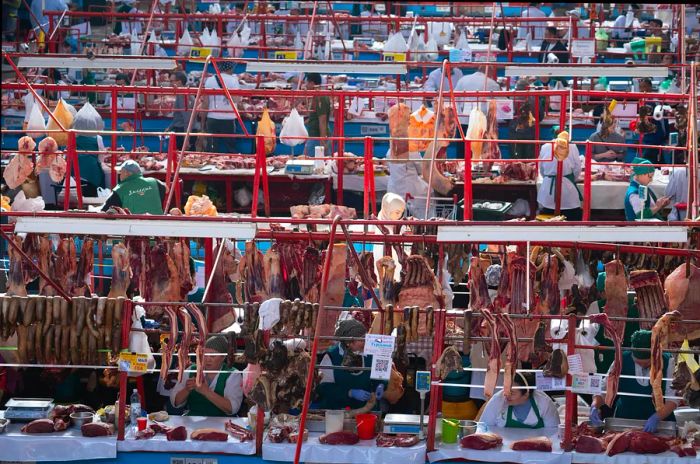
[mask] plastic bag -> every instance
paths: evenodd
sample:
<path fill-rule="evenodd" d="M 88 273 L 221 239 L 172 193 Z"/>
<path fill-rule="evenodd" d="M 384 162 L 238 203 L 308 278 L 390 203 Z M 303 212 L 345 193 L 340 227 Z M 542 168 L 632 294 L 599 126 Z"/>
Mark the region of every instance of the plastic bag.
<path fill-rule="evenodd" d="M 243 49 L 241 46 L 241 40 L 238 33 L 233 32 L 227 44 L 229 51 L 229 56 L 239 58 L 243 55 Z"/>
<path fill-rule="evenodd" d="M 265 108 L 257 127 L 256 134 L 264 136 L 265 155 L 269 155 L 274 153 L 276 145 L 276 140 L 275 125 L 269 116 L 268 109 Z"/>
<path fill-rule="evenodd" d="M 36 103 L 32 105 L 28 122 L 26 129 L 28 131 L 41 131 L 43 132 L 30 133 L 30 136 L 35 139 L 43 136 L 46 129 L 46 123 L 41 112 L 40 105 Z"/>
<path fill-rule="evenodd" d="M 42 197 L 38 196 L 34 198 L 27 198 L 24 191 L 20 190 L 16 195 L 12 203 L 12 210 L 18 212 L 16 211 L 29 212 L 37 212 L 45 210 L 45 203 Z"/>
<path fill-rule="evenodd" d="M 482 139 L 486 130 L 487 123 L 486 122 L 486 118 L 483 112 L 478 107 L 474 107 L 470 113 L 468 127 L 465 136 L 467 140 Z M 481 159 L 483 146 L 483 142 L 477 141 L 472 141 L 471 144 L 472 157 L 475 159 Z"/>
<path fill-rule="evenodd" d="M 289 146 L 295 146 L 305 142 L 308 136 L 308 132 L 305 126 L 303 118 L 299 114 L 296 109 L 292 109 L 289 115 L 284 119 L 280 133 L 280 142 Z"/>
<path fill-rule="evenodd" d="M 463 30 L 459 35 L 458 39 L 455 44 L 454 48 L 462 50 L 462 49 L 466 49 L 470 48 L 469 43 Z"/>
<path fill-rule="evenodd" d="M 201 46 L 206 47 L 210 45 L 210 34 L 209 29 L 205 27 L 200 36 Z"/>
<path fill-rule="evenodd" d="M 190 35 L 189 30 L 186 29 L 179 40 L 179 44 L 177 48 L 177 52 L 176 52 L 178 56 L 188 56 L 192 47 L 193 43 L 192 39 Z"/>
<path fill-rule="evenodd" d="M 218 36 L 217 32 L 213 29 L 210 36 L 209 41 L 209 45 L 212 49 L 212 56 L 214 57 L 218 57 L 220 53 L 221 47 L 221 40 Z"/>
<path fill-rule="evenodd" d="M 218 214 L 217 210 L 207 195 L 198 196 L 190 195 L 184 208 L 185 215 L 192 216 L 217 216 Z"/>
<path fill-rule="evenodd" d="M 136 305 L 132 314 L 132 329 L 129 334 L 129 351 L 133 353 L 144 354 L 147 356 L 147 369 L 155 369 L 155 360 L 146 335 L 143 331 L 143 327 L 141 323 L 141 318 L 144 317 L 146 313 L 144 308 L 140 305 Z M 135 372 L 129 371 L 127 375 L 134 377 L 143 375 L 143 372 Z"/>
<path fill-rule="evenodd" d="M 82 108 L 77 113 L 73 122 L 73 128 L 77 130 L 85 130 L 100 131 L 104 129 L 104 122 L 101 116 L 89 102 L 86 102 Z"/>
<path fill-rule="evenodd" d="M 383 51 L 386 53 L 404 53 L 408 51 L 408 45 L 405 40 L 401 33 L 393 33 L 387 40 L 384 45 Z"/>
<path fill-rule="evenodd" d="M 140 54 L 141 48 L 141 43 L 136 32 L 137 31 L 132 31 L 130 42 L 130 54 L 133 56 L 137 56 Z"/>
<path fill-rule="evenodd" d="M 49 118 L 47 126 L 47 130 L 59 130 L 60 128 L 54 120 L 55 119 L 61 123 L 64 129 L 71 128 L 74 118 L 63 99 L 60 99 L 52 114 L 55 118 Z M 66 146 L 68 139 L 68 132 L 49 133 L 54 138 L 59 146 Z"/>
<path fill-rule="evenodd" d="M 304 44 L 301 38 L 301 34 L 298 30 L 294 40 L 293 46 L 297 54 L 302 54 L 304 51 Z"/>
<path fill-rule="evenodd" d="M 244 208 L 250 206 L 252 202 L 252 194 L 250 190 L 246 187 L 242 187 L 234 192 L 234 199 L 237 205 Z"/>
<path fill-rule="evenodd" d="M 243 25 L 240 31 L 240 38 L 242 46 L 248 46 L 250 42 L 251 30 L 251 29 L 248 25 L 248 21 L 244 21 Z"/>
<path fill-rule="evenodd" d="M 64 98 L 63 103 L 63 104 L 66 109 L 71 114 L 74 119 L 77 113 L 77 112 L 76 108 L 72 105 L 66 102 Z"/>
<path fill-rule="evenodd" d="M 423 55 L 423 61 L 437 61 L 439 56 L 438 51 L 438 45 L 435 39 L 431 36 L 428 41 L 425 45 L 425 52 Z"/>
<path fill-rule="evenodd" d="M 420 35 L 416 30 L 415 28 L 412 28 L 407 42 L 408 50 L 413 53 L 417 52 L 420 42 Z"/>
<path fill-rule="evenodd" d="M 436 40 L 437 45 L 445 45 L 449 43 L 452 37 L 454 29 L 453 23 L 449 22 L 427 22 L 427 31 L 428 35 Z"/>

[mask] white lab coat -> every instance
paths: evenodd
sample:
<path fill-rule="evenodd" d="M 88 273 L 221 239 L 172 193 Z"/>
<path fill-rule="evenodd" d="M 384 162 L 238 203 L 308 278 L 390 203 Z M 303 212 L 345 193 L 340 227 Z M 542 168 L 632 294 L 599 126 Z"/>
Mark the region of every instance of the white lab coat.
<path fill-rule="evenodd" d="M 508 405 L 502 391 L 499 391 L 490 399 L 484 408 L 480 420 L 489 426 L 501 427 L 505 427 L 508 413 Z M 536 390 L 528 390 L 534 399 L 544 423 L 544 427 L 555 427 L 559 425 L 560 421 L 556 404 L 543 392 Z M 524 424 L 534 426 L 537 422 L 537 418 L 533 407 L 525 420 Z"/>
<path fill-rule="evenodd" d="M 422 158 L 419 152 L 409 152 L 409 159 L 414 161 L 404 162 L 395 162 L 389 161 L 389 178 L 387 186 L 387 192 L 398 194 L 404 200 L 408 192 L 414 199 L 409 201 L 411 206 L 409 214 L 420 219 L 424 217 L 427 202 L 428 184 L 422 177 Z M 434 217 L 434 208 L 428 211 L 428 217 Z M 388 160 L 392 151 L 390 147 L 386 156 Z"/>
<path fill-rule="evenodd" d="M 552 143 L 545 143 L 541 149 L 539 159 L 550 159 L 552 161 L 540 162 L 540 173 L 543 178 L 543 182 L 538 192 L 537 198 L 538 204 L 542 207 L 550 209 L 555 209 L 555 198 L 557 167 L 557 160 L 553 158 L 552 149 Z M 581 207 L 581 203 L 576 185 L 565 178 L 562 179 L 561 209 L 565 210 L 578 208 Z M 573 173 L 575 178 L 579 178 L 582 168 L 581 161 L 578 149 L 574 144 L 569 144 L 569 155 L 563 162 L 563 168 L 562 175 L 565 176 Z M 550 193 L 550 185 L 555 184 Z"/>
<path fill-rule="evenodd" d="M 674 167 L 671 172 L 668 183 L 665 190 L 665 195 L 671 199 L 671 203 L 672 209 L 669 215 L 668 219 L 674 221 L 686 219 L 680 217 L 680 213 L 674 205 L 677 203 L 687 202 L 688 186 L 688 175 L 687 168 L 683 167 Z M 682 214 L 685 216 L 685 212 Z"/>

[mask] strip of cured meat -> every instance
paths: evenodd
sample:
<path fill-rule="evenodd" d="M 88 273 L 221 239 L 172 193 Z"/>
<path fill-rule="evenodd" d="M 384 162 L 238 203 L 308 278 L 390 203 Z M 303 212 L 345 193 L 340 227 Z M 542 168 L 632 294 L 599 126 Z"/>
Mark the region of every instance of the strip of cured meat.
<path fill-rule="evenodd" d="M 242 442 L 253 440 L 253 434 L 247 429 L 239 425 L 235 424 L 232 420 L 228 420 L 225 424 L 225 429 L 235 438 Z"/>
<path fill-rule="evenodd" d="M 662 386 L 663 374 L 663 348 L 667 346 L 673 325 L 681 320 L 681 314 L 677 311 L 664 313 L 652 328 L 651 345 L 651 354 L 650 381 L 652 388 L 652 398 L 657 411 L 661 410 L 664 405 L 664 394 Z"/>
<path fill-rule="evenodd" d="M 275 243 L 273 244 L 264 256 L 263 261 L 264 279 L 266 291 L 268 298 L 284 298 L 284 284 L 280 258 L 280 254 Z"/>
<path fill-rule="evenodd" d="M 528 438 L 516 441 L 511 444 L 511 449 L 518 451 L 529 451 L 552 452 L 552 443 L 550 439 L 541 435 L 540 437 L 536 437 Z"/>
<path fill-rule="evenodd" d="M 534 293 L 536 270 L 534 265 L 525 256 L 511 256 L 508 267 L 508 280 L 510 284 L 509 289 L 510 299 L 507 312 L 511 314 L 525 314 L 529 312 L 535 300 Z M 527 266 L 530 265 L 530 281 L 528 287 L 527 276 Z M 529 297 L 530 307 L 527 306 L 528 298 L 527 299 L 528 288 L 530 293 Z M 503 273 L 501 278 L 503 281 Z"/>
<path fill-rule="evenodd" d="M 541 289 L 543 295 L 540 301 L 541 309 L 543 314 L 550 313 L 548 314 L 557 315 L 561 313 L 561 303 L 559 287 L 560 267 L 560 257 L 555 254 L 550 254 L 545 262 L 544 268 L 542 272 Z"/>
<path fill-rule="evenodd" d="M 47 237 L 41 236 L 39 238 L 38 267 L 48 276 L 54 278 L 55 255 L 52 250 L 51 242 Z M 56 290 L 50 285 L 49 285 L 47 280 L 40 276 L 39 285 L 39 294 L 41 295 L 52 296 L 56 294 Z"/>
<path fill-rule="evenodd" d="M 614 260 L 605 264 L 606 279 L 605 284 L 605 296 L 606 298 L 605 311 L 610 317 L 627 317 L 628 305 L 628 296 L 627 298 L 628 283 L 623 264 L 620 260 Z M 612 324 L 618 334 L 625 334 L 625 321 L 612 321 Z"/>
<path fill-rule="evenodd" d="M 131 284 L 133 288 L 138 290 L 139 294 L 149 300 L 148 295 L 148 287 L 146 281 L 146 274 L 148 262 L 147 259 L 148 257 L 149 243 L 147 239 L 137 238 L 130 238 L 125 241 L 125 245 L 129 251 L 129 256 L 130 266 L 132 273 Z"/>
<path fill-rule="evenodd" d="M 332 258 L 329 269 L 328 281 L 326 289 L 325 302 L 326 306 L 333 306 L 338 307 L 342 306 L 345 294 L 345 284 L 347 253 L 347 245 L 344 243 L 333 244 L 333 249 Z M 339 311 L 326 309 L 325 319 L 321 322 L 319 336 L 333 336 L 335 325 Z"/>
<path fill-rule="evenodd" d="M 684 319 L 691 320 L 696 320 L 700 319 L 698 315 L 698 308 L 700 308 L 700 267 L 690 263 L 678 266 L 666 279 L 664 284 L 665 288 L 665 292 L 668 299 L 669 309 L 678 311 Z M 692 340 L 700 338 L 700 324 L 682 324 L 676 332 L 671 336 L 674 341 L 686 339 Z"/>
<path fill-rule="evenodd" d="M 24 259 L 20 253 L 15 247 L 9 246 L 8 248 L 9 260 L 8 285 L 7 296 L 27 296 L 26 284 L 28 283 L 25 274 L 25 266 Z M 14 234 L 10 239 L 16 244 L 18 248 L 22 249 L 22 240 L 20 236 Z"/>
<path fill-rule="evenodd" d="M 204 364 L 204 354 L 205 344 L 208 337 L 207 321 L 199 308 L 194 304 L 188 304 L 186 308 L 192 315 L 197 322 L 198 332 L 196 341 L 197 345 L 195 352 L 196 356 L 196 386 L 199 387 L 205 383 Z"/>
<path fill-rule="evenodd" d="M 356 433 L 345 431 L 341 431 L 322 435 L 319 439 L 320 444 L 337 445 L 353 445 L 359 443 L 359 437 Z"/>
<path fill-rule="evenodd" d="M 228 434 L 227 432 L 211 428 L 201 428 L 203 429 L 198 429 L 192 432 L 190 436 L 191 440 L 204 441 L 218 441 L 223 442 L 228 441 Z"/>
<path fill-rule="evenodd" d="M 376 261 L 376 265 L 378 273 L 379 295 L 382 305 L 394 304 L 396 297 L 396 283 L 394 279 L 396 267 L 396 264 L 392 258 L 388 256 L 385 256 Z"/>
<path fill-rule="evenodd" d="M 484 139 L 493 140 L 494 142 L 484 142 L 481 158 L 485 160 L 487 159 L 491 160 L 500 159 L 501 155 L 499 145 L 496 141 L 498 140 L 497 105 L 496 100 L 492 99 L 488 101 L 488 110 L 487 115 L 486 130 L 483 136 Z M 484 168 L 486 172 L 490 171 L 493 163 L 484 163 Z"/>
<path fill-rule="evenodd" d="M 89 297 L 92 293 L 90 286 L 91 275 L 94 267 L 94 240 L 86 237 L 83 241 L 81 248 L 80 258 L 77 264 L 77 271 L 74 275 L 71 287 L 72 296 L 84 296 Z"/>
<path fill-rule="evenodd" d="M 637 305 L 640 312 L 640 317 L 648 319 L 658 319 L 661 315 L 667 311 L 667 305 L 663 289 L 657 271 L 651 270 L 636 270 L 630 272 L 629 283 L 631 287 L 635 289 Z M 653 323 L 649 322 L 639 321 L 640 328 L 648 330 L 652 327 Z"/>
<path fill-rule="evenodd" d="M 495 316 L 487 308 L 481 310 L 486 324 L 488 328 L 491 339 L 488 349 L 489 359 L 488 358 L 487 370 L 484 382 L 484 394 L 487 399 L 491 398 L 494 394 L 498 376 L 501 365 L 501 352 L 499 340 L 499 336 L 498 323 Z"/>
<path fill-rule="evenodd" d="M 503 440 L 501 436 L 492 432 L 487 432 L 485 433 L 476 433 L 463 437 L 460 442 L 461 447 L 464 448 L 478 450 L 486 450 L 496 448 L 502 446 Z"/>
<path fill-rule="evenodd" d="M 402 273 L 401 287 L 398 296 L 398 306 L 401 308 L 417 306 L 420 310 L 429 307 L 438 308 L 443 307 L 444 296 L 440 284 L 423 256 L 419 255 L 411 255 L 406 260 Z"/>
<path fill-rule="evenodd" d="M 159 241 L 153 245 L 149 255 L 148 266 L 148 281 L 150 284 L 150 298 L 145 298 L 149 301 L 156 302 L 177 302 L 180 298 L 180 289 L 179 280 L 176 267 L 168 252 L 165 242 Z M 164 308 L 158 306 L 150 305 L 146 307 L 147 314 L 151 317 L 161 317 Z"/>
<path fill-rule="evenodd" d="M 305 301 L 312 303 L 319 303 L 321 258 L 321 254 L 318 249 L 310 246 L 306 248 L 303 257 L 303 267 L 300 284 L 301 286 L 301 295 Z"/>
<path fill-rule="evenodd" d="M 239 263 L 239 272 L 241 277 L 245 283 L 246 301 L 251 302 L 256 302 L 260 303 L 267 299 L 264 279 L 263 256 L 261 252 L 257 249 L 255 242 L 249 240 L 245 245 L 245 253 Z"/>
<path fill-rule="evenodd" d="M 189 364 L 189 350 L 192 340 L 193 326 L 190 314 L 185 308 L 178 308 L 177 313 L 182 326 L 182 334 L 178 349 L 178 383 L 183 381 L 185 369 Z"/>
<path fill-rule="evenodd" d="M 619 381 L 622 369 L 622 335 L 618 332 L 606 313 L 590 314 L 590 322 L 602 325 L 606 330 L 606 335 L 612 339 L 615 350 L 614 360 L 609 372 L 606 382 L 606 396 L 605 401 L 608 406 L 612 408 L 618 391 Z"/>
<path fill-rule="evenodd" d="M 112 258 L 112 276 L 108 298 L 116 298 L 120 296 L 127 298 L 127 291 L 130 284 L 132 275 L 131 272 L 129 251 L 123 243 L 117 243 L 112 246 L 111 254 Z"/>
<path fill-rule="evenodd" d="M 161 379 L 165 381 L 167 378 L 175 348 L 178 332 L 178 322 L 176 311 L 170 306 L 166 306 L 164 309 L 169 320 L 170 328 L 167 340 L 166 340 L 161 343 L 161 352 L 163 356 L 161 364 L 160 375 Z"/>
<path fill-rule="evenodd" d="M 480 264 L 480 258 L 474 255 L 471 259 L 471 264 L 469 270 L 469 307 L 473 310 L 489 309 L 491 306 L 491 300 L 489 295 L 484 272 Z"/>
<path fill-rule="evenodd" d="M 500 330 L 498 331 L 508 337 L 508 344 L 506 348 L 506 359 L 504 369 L 504 384 L 503 391 L 506 398 L 510 397 L 514 378 L 518 363 L 518 346 L 516 328 L 510 316 L 506 313 L 496 315 Z"/>
<path fill-rule="evenodd" d="M 180 286 L 179 294 L 181 299 L 185 299 L 188 293 L 194 288 L 194 284 L 190 270 L 190 253 L 189 242 L 182 238 L 169 246 L 169 254 L 175 266 Z"/>
<path fill-rule="evenodd" d="M 240 280 L 239 269 L 239 264 L 234 255 L 225 244 L 217 246 L 224 246 L 218 265 L 214 270 L 210 278 L 210 286 L 204 302 L 211 303 L 224 303 L 233 304 L 233 299 L 228 289 L 227 285 L 229 281 L 234 282 Z M 220 332 L 229 327 L 236 321 L 237 314 L 235 309 L 231 306 L 209 306 L 207 310 L 207 316 L 213 332 Z M 213 250 L 214 255 L 218 255 L 218 247 Z"/>

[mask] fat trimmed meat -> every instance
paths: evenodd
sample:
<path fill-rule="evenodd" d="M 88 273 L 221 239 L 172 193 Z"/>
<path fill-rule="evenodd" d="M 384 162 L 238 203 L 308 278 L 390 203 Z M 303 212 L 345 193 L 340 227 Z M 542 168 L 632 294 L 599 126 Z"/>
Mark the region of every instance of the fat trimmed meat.
<path fill-rule="evenodd" d="M 192 432 L 190 436 L 191 440 L 204 441 L 216 441 L 223 442 L 228 441 L 228 436 L 229 436 L 227 432 L 211 428 L 201 428 L 203 429 L 198 429 Z"/>
<path fill-rule="evenodd" d="M 503 442 L 503 440 L 501 436 L 495 433 L 489 432 L 484 433 L 477 433 L 463 437 L 460 442 L 461 447 L 464 448 L 478 450 L 486 450 L 495 448 L 501 446 Z"/>
<path fill-rule="evenodd" d="M 356 433 L 344 431 L 341 431 L 322 435 L 319 439 L 320 444 L 337 445 L 353 445 L 359 443 L 359 437 Z"/>
<path fill-rule="evenodd" d="M 81 426 L 81 432 L 84 437 L 92 437 L 111 436 L 114 432 L 114 428 L 112 424 L 105 423 L 101 422 L 94 422 L 90 423 L 86 423 Z"/>
<path fill-rule="evenodd" d="M 529 451 L 552 452 L 552 443 L 550 439 L 543 436 L 538 437 L 528 438 L 516 441 L 512 443 L 511 448 L 515 451 Z"/>

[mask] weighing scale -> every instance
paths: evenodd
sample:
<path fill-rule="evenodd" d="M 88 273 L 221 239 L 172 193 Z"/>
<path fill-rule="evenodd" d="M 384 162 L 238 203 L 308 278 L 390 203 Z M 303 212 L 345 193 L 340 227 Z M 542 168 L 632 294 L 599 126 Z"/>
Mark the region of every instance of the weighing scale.
<path fill-rule="evenodd" d="M 54 406 L 54 400 L 49 398 L 11 398 L 6 405 L 7 408 L 4 414 L 4 417 L 13 421 L 28 422 L 38 419 L 46 418 Z"/>
<path fill-rule="evenodd" d="M 383 420 L 384 425 L 383 432 L 389 434 L 421 434 L 421 418 L 419 415 L 403 414 L 387 414 Z M 429 417 L 424 415 L 423 418 L 423 424 L 427 423 Z"/>
<path fill-rule="evenodd" d="M 285 174 L 304 175 L 309 175 L 314 173 L 315 162 L 312 160 L 288 160 L 285 165 Z"/>

